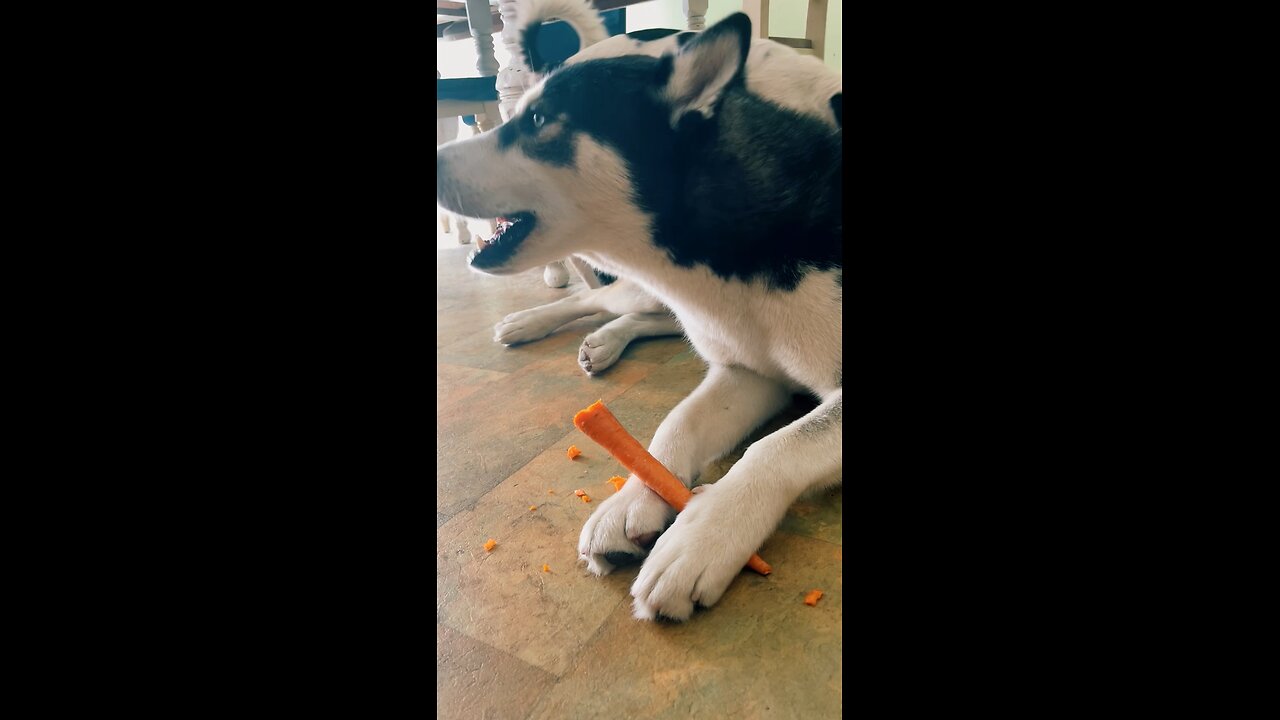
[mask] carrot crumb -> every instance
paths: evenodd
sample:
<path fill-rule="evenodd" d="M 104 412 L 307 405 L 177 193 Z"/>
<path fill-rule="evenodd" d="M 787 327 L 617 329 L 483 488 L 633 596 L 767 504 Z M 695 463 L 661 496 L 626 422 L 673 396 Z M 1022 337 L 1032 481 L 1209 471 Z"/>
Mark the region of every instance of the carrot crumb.
<path fill-rule="evenodd" d="M 554 495 L 554 491 L 552 490 L 548 490 L 547 493 L 549 495 Z"/>
<path fill-rule="evenodd" d="M 610 478 L 609 482 L 613 484 L 615 488 L 615 491 L 620 490 L 622 486 L 626 483 L 626 479 L 619 476 L 615 476 Z"/>
<path fill-rule="evenodd" d="M 535 511 L 537 507 L 536 505 L 530 505 L 529 507 L 529 511 Z"/>
<path fill-rule="evenodd" d="M 579 497 L 583 497 L 586 493 L 583 489 L 578 489 L 574 491 L 574 494 Z"/>
<path fill-rule="evenodd" d="M 812 606 L 816 606 L 817 602 L 823 595 L 823 591 L 815 589 L 806 595 L 804 602 L 807 605 Z"/>
<path fill-rule="evenodd" d="M 584 494 L 580 496 L 583 502 L 587 503 L 591 502 L 591 498 Z"/>
<path fill-rule="evenodd" d="M 491 552 L 497 543 L 494 539 L 490 538 L 484 544 L 484 548 L 486 552 Z"/>
<path fill-rule="evenodd" d="M 550 568 L 548 564 L 544 564 L 542 567 L 542 571 L 545 573 L 549 573 L 550 572 Z"/>
<path fill-rule="evenodd" d="M 575 445 L 571 445 L 567 451 L 567 455 L 570 460 L 574 459 L 582 454 L 580 450 Z"/>

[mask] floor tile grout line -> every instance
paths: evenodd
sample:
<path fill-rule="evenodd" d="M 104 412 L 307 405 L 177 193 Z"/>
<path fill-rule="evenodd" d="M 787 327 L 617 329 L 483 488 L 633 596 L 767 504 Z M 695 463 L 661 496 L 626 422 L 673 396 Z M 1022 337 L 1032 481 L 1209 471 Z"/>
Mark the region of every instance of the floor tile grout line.
<path fill-rule="evenodd" d="M 437 623 L 494 651 L 510 658 L 521 664 L 538 672 L 546 675 L 558 681 L 558 677 L 555 673 L 533 664 L 502 648 L 495 646 L 481 637 L 477 637 L 454 625 L 441 619 L 437 615 Z"/>
<path fill-rule="evenodd" d="M 559 676 L 552 674 L 556 681 L 541 696 L 538 701 L 531 706 L 528 713 L 523 717 L 528 718 L 533 716 L 550 695 L 552 691 L 568 678 L 586 656 L 587 652 L 578 652 L 573 664 L 566 668 L 563 674 Z M 592 635 L 583 642 L 581 646 L 583 650 L 593 644 L 602 632 L 612 616 L 626 600 L 627 596 L 620 598 L 604 617 L 600 625 Z"/>

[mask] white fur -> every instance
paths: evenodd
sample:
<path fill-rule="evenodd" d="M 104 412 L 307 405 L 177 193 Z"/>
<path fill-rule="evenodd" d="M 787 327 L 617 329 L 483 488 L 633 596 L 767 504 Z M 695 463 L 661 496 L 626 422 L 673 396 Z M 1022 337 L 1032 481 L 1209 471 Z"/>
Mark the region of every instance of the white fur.
<path fill-rule="evenodd" d="M 613 319 L 586 337 L 579 349 L 578 363 L 587 374 L 598 374 L 614 364 L 628 344 L 638 338 L 680 334 L 681 330 L 673 317 L 662 304 L 635 284 L 620 278 L 611 285 L 582 291 L 552 303 L 508 315 L 495 326 L 495 342 L 510 345 L 541 339 L 568 322 L 595 314 L 604 314 Z"/>
<path fill-rule="evenodd" d="M 821 61 L 814 57 L 800 54 L 794 49 L 771 40 L 754 39 L 749 50 L 745 71 L 746 85 L 750 92 L 787 108 L 822 119 L 830 125 L 836 126 L 836 121 L 828 103 L 829 98 L 842 91 L 842 75 L 832 71 Z M 655 41 L 643 42 L 623 36 L 614 36 L 584 49 L 566 61 L 566 65 L 597 59 L 635 55 L 657 57 L 678 51 L 676 34 Z"/>

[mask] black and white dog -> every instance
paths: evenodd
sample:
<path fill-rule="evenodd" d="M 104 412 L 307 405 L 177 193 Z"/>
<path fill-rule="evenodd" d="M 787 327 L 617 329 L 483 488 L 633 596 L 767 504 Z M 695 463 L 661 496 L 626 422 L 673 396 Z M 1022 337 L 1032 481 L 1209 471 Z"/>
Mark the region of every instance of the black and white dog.
<path fill-rule="evenodd" d="M 606 574 L 620 564 L 647 556 L 632 586 L 636 617 L 688 619 L 695 605 L 712 606 L 802 493 L 839 481 L 842 465 L 842 92 L 841 77 L 817 60 L 770 41 L 751 40 L 749 18 L 737 13 L 701 33 L 683 33 L 645 42 L 621 35 L 591 44 L 526 92 L 511 120 L 490 133 L 437 148 L 437 200 L 443 207 L 470 217 L 506 217 L 514 223 L 468 259 L 473 269 L 495 275 L 514 274 L 573 254 L 635 285 L 673 311 L 689 340 L 710 366 L 704 381 L 665 418 L 649 447 L 654 455 L 687 484 L 787 404 L 793 392 L 809 392 L 820 402 L 809 414 L 754 443 L 719 482 L 705 487 L 678 516 L 639 481 L 631 481 L 597 508 L 580 533 L 579 551 L 592 573 Z"/>

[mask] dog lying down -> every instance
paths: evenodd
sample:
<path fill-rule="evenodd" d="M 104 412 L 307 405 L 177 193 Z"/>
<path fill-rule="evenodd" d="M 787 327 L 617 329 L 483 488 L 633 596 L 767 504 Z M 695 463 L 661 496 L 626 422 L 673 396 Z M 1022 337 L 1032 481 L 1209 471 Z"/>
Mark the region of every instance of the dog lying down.
<path fill-rule="evenodd" d="M 468 257 L 471 269 L 494 275 L 510 275 L 574 254 L 632 284 L 673 312 L 694 348 L 710 367 L 701 384 L 672 410 L 656 431 L 649 451 L 687 485 L 788 404 L 794 391 L 809 394 L 819 402 L 807 414 L 756 441 L 719 481 L 704 487 L 678 516 L 640 481 L 628 482 L 595 510 L 581 531 L 578 549 L 589 570 L 598 575 L 643 560 L 631 589 L 636 617 L 688 619 L 696 605 L 712 607 L 801 494 L 840 483 L 842 463 L 842 333 L 841 78 L 821 62 L 769 41 L 751 39 L 750 19 L 739 12 L 704 31 L 644 40 L 620 36 L 587 43 L 600 19 L 583 0 L 537 0 L 520 8 L 522 27 L 554 15 L 578 27 L 585 48 L 526 92 L 509 121 L 493 131 L 437 149 L 437 199 L 444 207 L 469 217 L 507 217 L 513 225 Z M 532 337 L 558 318 L 548 313 L 512 318 L 503 337 Z M 555 303 L 569 317 L 574 297 Z"/>

